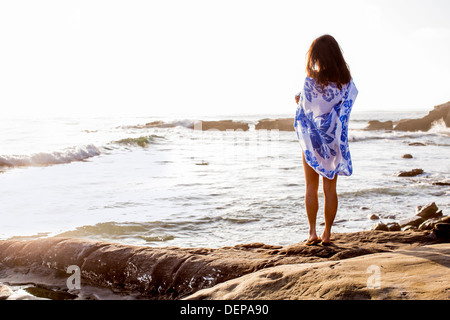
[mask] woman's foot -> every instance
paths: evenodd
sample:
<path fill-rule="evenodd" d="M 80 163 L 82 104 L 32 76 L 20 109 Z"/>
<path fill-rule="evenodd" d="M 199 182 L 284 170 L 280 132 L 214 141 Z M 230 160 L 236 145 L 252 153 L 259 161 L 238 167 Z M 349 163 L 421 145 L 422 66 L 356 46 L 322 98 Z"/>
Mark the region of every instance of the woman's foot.
<path fill-rule="evenodd" d="M 321 244 L 327 246 L 325 245 L 330 245 L 331 243 L 331 233 L 326 231 L 325 229 L 320 238 L 321 240 Z"/>
<path fill-rule="evenodd" d="M 320 240 L 317 235 L 310 235 L 308 239 L 305 243 L 305 245 L 309 246 L 312 245 L 316 244 L 320 242 Z"/>

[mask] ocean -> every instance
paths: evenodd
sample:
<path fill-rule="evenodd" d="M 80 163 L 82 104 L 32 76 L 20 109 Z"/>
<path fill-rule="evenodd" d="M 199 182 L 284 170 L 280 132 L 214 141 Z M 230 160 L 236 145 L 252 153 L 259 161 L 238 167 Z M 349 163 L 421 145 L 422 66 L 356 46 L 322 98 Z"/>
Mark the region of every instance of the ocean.
<path fill-rule="evenodd" d="M 188 128 L 193 120 L 182 117 L 129 117 L 73 118 L 5 117 L 0 120 L 0 193 L 2 197 L 0 204 L 0 239 L 29 239 L 54 236 L 77 237 L 135 245 L 155 246 L 202 247 L 214 248 L 245 243 L 261 242 L 273 245 L 287 245 L 303 241 L 307 238 L 308 226 L 304 203 L 304 181 L 300 147 L 295 133 L 275 130 L 254 130 L 259 119 L 293 117 L 294 114 L 228 115 L 204 117 L 195 120 L 221 120 L 230 119 L 249 122 L 249 131 L 201 131 Z M 376 222 L 367 217 L 376 213 L 385 224 L 415 215 L 416 207 L 433 202 L 448 215 L 450 211 L 450 186 L 435 182 L 450 182 L 450 129 L 438 121 L 429 132 L 364 131 L 369 120 L 397 120 L 405 118 L 420 118 L 429 112 L 354 112 L 350 119 L 349 139 L 354 171 L 352 177 L 338 177 L 339 208 L 332 232 L 351 232 L 367 230 Z M 421 167 L 425 173 L 415 177 L 398 177 L 397 172 Z M 320 190 L 320 205 L 318 220 L 318 233 L 323 227 L 323 194 Z M 173 124 L 165 128 L 144 126 L 154 120 Z M 401 158 L 406 153 L 412 154 L 412 159 Z"/>

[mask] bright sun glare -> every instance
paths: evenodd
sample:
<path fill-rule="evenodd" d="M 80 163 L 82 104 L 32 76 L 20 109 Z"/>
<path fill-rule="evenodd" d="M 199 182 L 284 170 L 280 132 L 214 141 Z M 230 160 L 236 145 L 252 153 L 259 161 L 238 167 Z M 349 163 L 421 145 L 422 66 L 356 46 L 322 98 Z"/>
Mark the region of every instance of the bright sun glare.
<path fill-rule="evenodd" d="M 450 21 L 447 16 L 450 8 L 450 2 L 437 0 L 423 1 L 286 1 L 281 2 L 259 1 L 172 1 L 50 1 L 0 2 L 0 21 L 2 49 L 0 53 L 0 77 L 2 114 L 7 115 L 85 115 L 90 116 L 119 115 L 224 114 L 292 113 L 295 108 L 294 98 L 304 79 L 305 54 L 312 40 L 324 33 L 332 34 L 340 44 L 360 92 L 355 110 L 425 110 L 449 100 L 447 76 L 450 72 Z"/>

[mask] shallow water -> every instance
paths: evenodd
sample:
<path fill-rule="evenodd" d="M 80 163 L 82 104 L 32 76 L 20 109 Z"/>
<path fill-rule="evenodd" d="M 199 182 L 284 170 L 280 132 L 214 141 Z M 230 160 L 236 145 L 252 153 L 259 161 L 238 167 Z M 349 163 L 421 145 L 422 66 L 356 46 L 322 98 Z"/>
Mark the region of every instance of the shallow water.
<path fill-rule="evenodd" d="M 186 128 L 193 120 L 148 117 L 77 119 L 1 119 L 0 183 L 2 224 L 0 239 L 61 235 L 105 240 L 138 245 L 191 247 L 196 246 L 215 247 L 253 242 L 284 245 L 305 240 L 308 228 L 303 201 L 304 185 L 300 148 L 295 132 L 255 131 L 254 126 L 258 119 L 290 117 L 294 115 L 257 115 L 253 116 L 224 116 L 199 119 L 210 120 L 232 119 L 249 121 L 250 131 L 198 131 Z M 433 185 L 433 181 L 450 181 L 450 130 L 438 123 L 428 132 L 363 131 L 369 120 L 391 120 L 420 117 L 427 113 L 353 113 L 350 123 L 349 138 L 354 171 L 352 176 L 338 178 L 339 209 L 333 232 L 349 232 L 369 229 L 374 222 L 366 217 L 373 212 L 387 222 L 414 215 L 416 206 L 434 201 L 448 215 L 450 187 Z M 171 128 L 142 128 L 144 124 L 155 120 L 177 121 L 178 126 Z M 398 178 L 396 172 L 422 167 L 424 174 L 413 178 Z M 412 153 L 413 159 L 402 159 L 404 153 Z M 422 142 L 426 146 L 409 146 L 413 142 Z M 318 223 L 324 222 L 319 212 Z M 323 209 L 323 194 L 319 202 Z"/>

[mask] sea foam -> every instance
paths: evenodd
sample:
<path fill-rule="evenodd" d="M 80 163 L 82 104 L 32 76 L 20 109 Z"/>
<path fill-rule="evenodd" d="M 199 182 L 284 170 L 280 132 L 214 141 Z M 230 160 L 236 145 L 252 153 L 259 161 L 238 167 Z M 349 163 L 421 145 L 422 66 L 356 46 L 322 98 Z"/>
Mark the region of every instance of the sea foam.
<path fill-rule="evenodd" d="M 82 161 L 101 154 L 100 150 L 94 145 L 90 144 L 85 146 L 68 148 L 62 151 L 51 152 L 49 153 L 42 152 L 29 155 L 6 155 L 0 156 L 0 167 L 17 167 L 40 166 L 69 163 L 75 161 Z"/>

